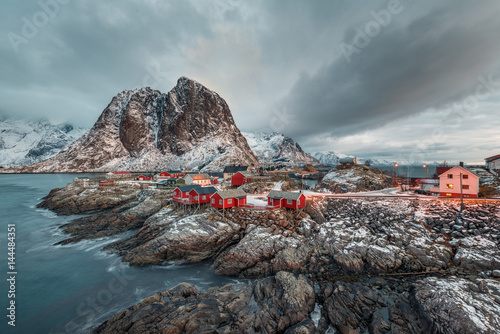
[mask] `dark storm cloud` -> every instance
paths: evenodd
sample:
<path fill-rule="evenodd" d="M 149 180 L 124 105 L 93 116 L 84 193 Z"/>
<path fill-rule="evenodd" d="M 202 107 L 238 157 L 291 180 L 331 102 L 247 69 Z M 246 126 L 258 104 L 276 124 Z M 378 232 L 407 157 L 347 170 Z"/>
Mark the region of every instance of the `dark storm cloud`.
<path fill-rule="evenodd" d="M 449 105 L 475 93 L 479 75 L 497 74 L 492 79 L 500 83 L 499 2 L 431 1 L 390 0 L 358 1 L 245 0 L 123 1 L 28 0 L 3 3 L 0 15 L 0 60 L 0 109 L 7 113 L 36 118 L 45 117 L 55 122 L 69 121 L 76 125 L 90 127 L 113 97 L 122 90 L 149 86 L 167 93 L 180 76 L 187 76 L 199 81 L 226 99 L 241 130 L 279 130 L 292 137 L 308 152 L 335 150 L 365 156 L 378 152 L 380 156 L 408 156 L 423 136 L 439 127 L 446 128 L 446 135 L 441 140 L 451 150 L 462 145 L 472 151 L 481 146 L 482 155 L 487 151 L 483 141 L 500 142 L 492 121 L 500 104 L 497 100 L 470 106 L 467 113 L 485 117 L 472 125 L 466 121 L 454 127 L 455 116 L 449 116 Z M 345 57 L 341 48 L 359 42 L 357 29 L 365 29 L 367 23 L 376 20 L 372 13 L 394 8 L 390 23 L 383 26 L 367 44 Z M 41 22 L 44 4 L 60 3 L 55 13 L 45 22 Z M 428 159 L 436 159 L 447 149 L 427 144 Z M 33 25 L 37 19 L 36 33 L 25 37 L 26 22 Z M 12 43 L 13 33 L 26 39 L 16 45 Z M 434 113 L 417 116 L 431 107 Z"/>
<path fill-rule="evenodd" d="M 4 13 L 10 13 L 2 25 L 2 31 L 5 38 L 0 48 L 0 56 L 6 66 L 2 66 L 0 88 L 9 93 L 11 99 L 2 101 L 2 108 L 12 113 L 32 114 L 43 113 L 50 117 L 72 119 L 89 127 L 113 96 L 124 89 L 131 89 L 145 85 L 153 85 L 167 92 L 175 83 L 177 74 L 172 72 L 171 64 L 163 61 L 166 56 L 175 57 L 179 49 L 191 40 L 192 36 L 208 36 L 210 32 L 206 18 L 188 1 L 163 2 L 149 1 L 88 1 L 84 2 L 70 1 L 66 4 L 60 4 L 57 11 L 46 24 L 39 26 L 35 25 L 36 15 L 44 12 L 38 2 L 31 1 L 29 6 L 6 5 Z M 26 36 L 23 32 L 29 32 L 26 21 L 35 26 L 36 32 Z M 43 0 L 42 3 L 57 3 L 57 0 Z"/>
<path fill-rule="evenodd" d="M 401 1 L 400 13 L 392 14 L 392 21 L 368 42 L 357 48 L 358 53 L 347 54 L 347 58 L 341 54 L 329 64 L 325 65 L 314 75 L 305 74 L 298 80 L 285 100 L 285 106 L 295 119 L 286 132 L 298 138 L 304 138 L 314 132 L 325 133 L 335 136 L 341 136 L 375 128 L 399 118 L 422 112 L 429 108 L 440 108 L 474 93 L 480 75 L 495 72 L 497 83 L 500 83 L 500 42 L 498 33 L 500 27 L 498 2 L 450 2 L 422 13 L 419 17 L 412 17 L 413 12 L 409 3 Z M 367 20 L 361 24 L 346 28 L 342 46 L 348 45 L 355 46 L 357 28 L 365 29 L 365 23 L 376 20 L 368 13 Z"/>

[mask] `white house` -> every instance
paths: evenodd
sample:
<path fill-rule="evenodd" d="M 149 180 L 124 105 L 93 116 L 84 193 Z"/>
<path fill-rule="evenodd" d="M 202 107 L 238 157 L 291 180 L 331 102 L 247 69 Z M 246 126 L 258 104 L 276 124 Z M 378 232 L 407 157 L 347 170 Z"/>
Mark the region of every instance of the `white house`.
<path fill-rule="evenodd" d="M 195 184 L 203 186 L 210 185 L 211 183 L 211 179 L 209 175 L 207 174 L 189 174 L 183 179 L 185 179 L 185 183 L 186 185 L 190 185 Z"/>
<path fill-rule="evenodd" d="M 496 155 L 488 158 L 485 158 L 486 166 L 486 168 L 492 172 L 500 173 L 497 171 L 500 171 L 500 155 Z"/>
<path fill-rule="evenodd" d="M 461 197 L 461 193 L 464 197 L 478 197 L 479 189 L 479 177 L 473 173 L 461 166 L 455 166 L 439 176 L 439 189 L 441 197 Z M 459 186 L 462 184 L 462 187 Z"/>

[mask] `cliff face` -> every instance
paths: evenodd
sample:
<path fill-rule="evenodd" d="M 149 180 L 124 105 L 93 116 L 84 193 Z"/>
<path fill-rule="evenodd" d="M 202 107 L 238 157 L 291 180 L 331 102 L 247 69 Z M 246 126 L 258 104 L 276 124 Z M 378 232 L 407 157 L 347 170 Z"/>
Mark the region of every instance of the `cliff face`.
<path fill-rule="evenodd" d="M 168 168 L 220 169 L 227 164 L 236 164 L 258 165 L 258 161 L 235 124 L 227 103 L 217 94 L 195 81 L 182 77 L 178 81 L 176 86 L 167 94 L 148 88 L 124 91 L 113 98 L 92 128 L 81 138 L 52 158 L 30 166 L 19 168 L 19 172 L 69 172 L 123 170 L 156 170 Z"/>

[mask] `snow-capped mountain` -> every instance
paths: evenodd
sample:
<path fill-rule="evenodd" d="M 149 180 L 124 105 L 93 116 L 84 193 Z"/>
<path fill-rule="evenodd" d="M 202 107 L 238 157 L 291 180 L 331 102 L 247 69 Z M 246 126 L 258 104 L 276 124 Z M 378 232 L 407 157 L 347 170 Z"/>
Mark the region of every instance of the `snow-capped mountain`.
<path fill-rule="evenodd" d="M 354 157 L 348 155 L 332 151 L 330 151 L 325 153 L 319 152 L 315 153 L 314 156 L 321 164 L 330 165 L 338 165 L 340 159 L 350 157 Z"/>
<path fill-rule="evenodd" d="M 287 137 L 280 133 L 248 132 L 242 132 L 252 150 L 261 162 L 292 164 L 307 164 L 318 163 L 318 160 L 303 151 L 299 144 L 293 141 L 291 138 Z"/>
<path fill-rule="evenodd" d="M 227 103 L 219 95 L 193 80 L 181 76 L 174 88 L 167 94 L 148 88 L 123 91 L 113 98 L 92 128 L 81 138 L 55 156 L 45 161 L 15 170 L 21 172 L 61 172 L 126 170 L 141 171 L 183 167 L 204 170 L 218 170 L 229 164 L 259 165 L 258 161 L 235 124 Z"/>
<path fill-rule="evenodd" d="M 339 160 L 345 158 L 354 158 L 354 156 L 332 151 L 330 151 L 325 153 L 321 152 L 314 153 L 314 157 L 320 161 L 320 163 L 327 165 L 331 165 L 335 166 L 339 164 Z M 393 165 L 394 161 L 383 160 L 372 158 L 358 158 L 358 164 L 364 164 L 366 160 L 370 161 L 370 164 L 376 166 Z"/>
<path fill-rule="evenodd" d="M 88 129 L 76 128 L 69 124 L 63 124 L 55 125 L 46 120 L 25 120 L 7 117 L 0 114 L 0 166 L 7 167 L 29 165 L 50 158 L 82 136 Z"/>

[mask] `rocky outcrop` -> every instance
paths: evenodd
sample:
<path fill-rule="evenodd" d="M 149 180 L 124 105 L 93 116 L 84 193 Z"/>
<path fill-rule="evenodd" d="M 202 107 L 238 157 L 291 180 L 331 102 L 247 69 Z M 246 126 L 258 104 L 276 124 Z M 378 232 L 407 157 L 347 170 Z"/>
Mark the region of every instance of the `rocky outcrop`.
<path fill-rule="evenodd" d="M 219 95 L 193 80 L 183 77 L 178 80 L 176 86 L 167 94 L 148 88 L 124 91 L 113 98 L 90 131 L 74 143 L 54 157 L 31 166 L 16 169 L 15 172 L 69 172 L 123 170 L 157 170 L 182 167 L 204 169 L 220 169 L 230 164 L 258 165 L 258 161 L 235 124 L 227 103 Z"/>
<path fill-rule="evenodd" d="M 240 228 L 238 224 L 210 219 L 207 213 L 184 216 L 178 213 L 174 213 L 172 207 L 163 210 L 146 221 L 144 227 L 130 237 L 109 246 L 111 248 L 119 250 L 124 256 L 123 260 L 135 265 L 161 264 L 168 261 L 177 261 L 199 262 L 212 258 L 220 251 L 233 242 L 239 239 L 238 234 Z"/>
<path fill-rule="evenodd" d="M 395 199 L 341 199 L 317 200 L 307 204 L 306 213 L 281 210 L 267 211 L 236 209 L 228 210 L 223 215 L 218 211 L 195 207 L 178 209 L 170 205 L 170 192 L 163 190 L 140 190 L 130 183 L 117 181 L 116 189 L 87 188 L 74 184 L 51 192 L 40 205 L 62 214 L 94 214 L 76 219 L 63 227 L 71 236 L 68 242 L 111 235 L 134 229 L 139 229 L 128 237 L 109 246 L 120 253 L 124 260 L 134 265 L 162 264 L 169 261 L 185 260 L 193 263 L 211 258 L 216 273 L 251 278 L 270 276 L 282 271 L 307 274 L 314 278 L 341 275 L 455 271 L 481 273 L 488 276 L 499 267 L 500 222 L 496 204 L 470 204 L 459 218 L 457 208 L 460 203 Z"/>
<path fill-rule="evenodd" d="M 61 226 L 71 237 L 58 243 L 61 244 L 73 243 L 85 239 L 94 239 L 113 235 L 141 227 L 147 218 L 158 212 L 167 202 L 170 195 L 163 191 L 157 191 L 141 190 L 137 184 L 126 183 L 118 183 L 112 188 L 94 186 L 86 187 L 79 183 L 73 183 L 64 188 L 53 189 L 37 207 L 52 210 L 60 215 L 71 215 L 75 214 L 86 215 Z"/>
<path fill-rule="evenodd" d="M 326 174 L 322 180 L 317 186 L 318 189 L 325 189 L 331 192 L 340 192 L 340 187 L 345 187 L 350 192 L 368 191 L 379 190 L 389 187 L 391 185 L 389 177 L 380 170 L 376 168 L 359 165 L 340 165 L 331 170 L 328 174 Z"/>
<path fill-rule="evenodd" d="M 497 332 L 500 327 L 500 283 L 494 280 L 469 280 L 452 277 L 445 278 L 429 277 L 422 278 L 414 277 L 362 277 L 353 282 L 339 280 L 331 281 L 320 281 L 315 291 L 311 282 L 303 276 L 279 271 L 275 276 L 257 280 L 249 285 L 234 284 L 199 292 L 193 285 L 183 283 L 147 298 L 140 303 L 116 314 L 96 329 L 95 333 L 152 332 L 185 333 L 202 332 L 233 333 L 321 333 L 327 332 L 384 334 L 389 332 L 418 334 L 437 333 L 455 334 L 482 333 L 491 334 Z"/>
<path fill-rule="evenodd" d="M 230 285 L 201 292 L 191 285 L 183 283 L 163 292 L 158 293 L 146 299 L 140 303 L 115 315 L 96 329 L 94 333 L 198 333 L 202 332 L 233 333 L 282 333 L 288 329 L 293 333 L 300 328 L 309 328 L 310 332 L 314 332 L 314 326 L 308 317 L 314 308 L 315 296 L 312 284 L 304 276 L 297 276 L 284 272 L 280 272 L 274 277 L 259 280 L 248 286 L 242 285 Z"/>
<path fill-rule="evenodd" d="M 468 280 L 456 278 L 440 279 L 432 277 L 415 282 L 413 296 L 420 313 L 429 323 L 428 332 L 437 333 L 460 333 L 467 334 L 486 333 L 491 334 L 498 333 L 500 329 L 500 282 L 492 280 Z"/>
<path fill-rule="evenodd" d="M 183 284 L 152 296 L 140 303 L 115 315 L 95 331 L 104 333 L 125 332 L 202 332 L 323 333 L 335 330 L 340 333 L 496 333 L 500 327 L 500 296 L 499 245 L 499 219 L 498 202 L 468 203 L 466 209 L 459 215 L 459 203 L 451 201 L 400 199 L 339 199 L 317 200 L 307 205 L 305 212 L 244 210 L 234 209 L 221 212 L 195 207 L 191 209 L 177 207 L 168 203 L 169 192 L 164 190 L 139 190 L 132 183 L 117 181 L 117 189 L 123 188 L 123 192 L 114 192 L 110 189 L 86 188 L 76 183 L 51 192 L 41 205 L 62 214 L 93 213 L 63 227 L 72 234 L 71 242 L 137 228 L 134 233 L 109 245 L 107 249 L 116 251 L 131 265 L 161 265 L 171 261 L 199 262 L 213 259 L 213 269 L 220 274 L 258 279 L 250 285 L 230 285 L 199 292 L 192 286 Z"/>

